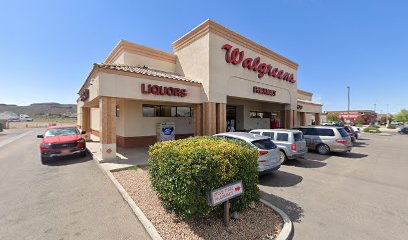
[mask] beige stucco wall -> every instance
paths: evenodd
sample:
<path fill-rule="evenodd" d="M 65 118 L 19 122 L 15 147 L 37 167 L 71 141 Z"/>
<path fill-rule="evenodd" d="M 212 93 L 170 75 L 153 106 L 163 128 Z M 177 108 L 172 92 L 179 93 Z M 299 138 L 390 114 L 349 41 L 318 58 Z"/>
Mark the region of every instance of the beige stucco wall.
<path fill-rule="evenodd" d="M 288 104 L 292 109 L 296 109 L 297 103 L 297 83 L 291 83 L 266 75 L 261 78 L 258 78 L 258 73 L 242 67 L 241 64 L 235 65 L 226 62 L 225 59 L 226 50 L 222 49 L 223 45 L 228 43 L 234 48 L 238 47 L 241 51 L 245 51 L 245 58 L 249 57 L 253 58 L 260 57 L 262 63 L 266 63 L 285 71 L 292 73 L 297 81 L 297 70 L 268 58 L 262 55 L 212 33 L 210 33 L 210 57 L 209 59 L 210 69 L 209 97 L 210 101 L 226 103 L 226 96 L 231 96 L 266 101 L 270 101 Z M 278 92 L 272 100 L 270 96 L 253 93 L 253 87 L 255 86 L 276 90 Z"/>
<path fill-rule="evenodd" d="M 91 119 L 90 123 L 91 125 L 91 129 L 93 130 L 100 131 L 100 112 L 99 108 L 91 108 L 90 113 Z"/>
<path fill-rule="evenodd" d="M 113 62 L 115 64 L 125 64 L 125 53 L 122 51 L 116 58 Z"/>
<path fill-rule="evenodd" d="M 297 111 L 302 112 L 317 113 L 321 113 L 322 111 L 322 105 L 310 104 L 302 102 L 299 101 L 298 104 L 298 105 L 303 107 Z"/>
<path fill-rule="evenodd" d="M 176 68 L 176 72 L 180 74 L 202 83 L 202 91 L 200 94 L 202 101 L 209 101 L 209 69 L 210 65 L 209 52 L 209 34 L 205 34 L 204 36 L 182 49 L 174 53 L 177 55 Z"/>
<path fill-rule="evenodd" d="M 80 101 L 80 102 L 85 104 L 91 101 L 100 95 L 100 91 L 99 76 L 98 74 L 93 74 L 90 78 L 90 83 L 87 89 L 89 89 L 89 98 L 84 102 Z"/>
<path fill-rule="evenodd" d="M 176 134 L 194 134 L 194 121 L 193 117 L 143 117 L 142 104 L 158 104 L 157 102 L 141 101 L 128 100 L 124 100 L 124 104 L 123 111 L 121 107 L 121 114 L 124 118 L 124 126 L 117 125 L 119 131 L 116 133 L 120 136 L 126 137 L 149 136 L 156 136 L 156 124 L 164 122 L 174 122 L 176 127 Z M 175 106 L 175 104 L 166 104 L 168 105 Z M 181 104 L 181 106 L 188 106 L 185 104 Z M 120 130 L 121 126 L 124 129 Z"/>
<path fill-rule="evenodd" d="M 83 103 L 82 101 L 78 99 L 77 102 L 77 125 L 80 126 L 82 125 L 82 115 L 83 117 L 82 110 Z"/>
<path fill-rule="evenodd" d="M 116 117 L 116 134 L 120 136 L 124 136 L 125 134 L 126 129 L 125 128 L 125 115 L 124 111 L 125 105 L 125 100 L 123 99 L 117 99 L 116 102 L 117 106 L 119 106 L 119 116 Z M 116 111 L 115 114 L 116 116 Z"/>
<path fill-rule="evenodd" d="M 180 83 L 168 82 L 162 82 L 167 79 L 163 79 L 163 81 L 148 79 L 137 78 L 133 77 L 101 72 L 99 74 L 100 90 L 100 94 L 103 96 L 132 99 L 139 100 L 168 102 L 189 103 L 201 103 L 202 101 L 200 96 L 201 92 L 201 86 L 186 85 L 181 80 Z M 184 97 L 180 97 L 163 95 L 143 94 L 141 91 L 141 84 L 148 84 L 155 85 L 155 84 L 163 86 L 179 88 L 187 90 L 188 95 Z"/>
<path fill-rule="evenodd" d="M 160 60 L 144 56 L 133 53 L 128 52 L 124 52 L 123 57 L 123 64 L 133 66 L 146 66 L 153 69 L 156 69 L 169 72 L 175 72 L 176 70 L 176 64 L 165 61 Z"/>
<path fill-rule="evenodd" d="M 304 94 L 298 92 L 297 94 L 297 98 L 300 99 L 310 101 L 312 101 L 312 96 Z"/>

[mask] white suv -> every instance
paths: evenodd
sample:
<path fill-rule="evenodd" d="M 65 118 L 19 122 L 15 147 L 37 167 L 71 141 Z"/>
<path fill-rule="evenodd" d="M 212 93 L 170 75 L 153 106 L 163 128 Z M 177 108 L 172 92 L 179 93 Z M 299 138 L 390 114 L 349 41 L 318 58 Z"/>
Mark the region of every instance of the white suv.
<path fill-rule="evenodd" d="M 227 133 L 222 133 L 214 135 L 215 137 L 219 137 L 227 139 L 231 139 L 246 142 L 250 144 L 254 147 L 258 149 L 258 172 L 261 174 L 268 173 L 276 170 L 280 168 L 281 163 L 280 162 L 280 152 L 276 145 L 271 141 L 269 137 L 260 136 L 249 133 L 243 132 L 225 132 Z"/>

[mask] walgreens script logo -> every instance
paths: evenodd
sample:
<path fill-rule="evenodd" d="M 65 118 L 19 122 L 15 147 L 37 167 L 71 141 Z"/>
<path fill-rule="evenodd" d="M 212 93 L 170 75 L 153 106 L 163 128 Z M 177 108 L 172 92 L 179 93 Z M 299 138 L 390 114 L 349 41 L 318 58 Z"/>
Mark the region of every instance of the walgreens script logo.
<path fill-rule="evenodd" d="M 262 78 L 266 74 L 269 76 L 293 83 L 295 83 L 294 75 L 290 73 L 283 70 L 279 70 L 278 68 L 274 68 L 271 64 L 262 63 L 260 57 L 256 57 L 255 59 L 251 58 L 245 58 L 245 53 L 238 48 L 233 49 L 233 46 L 229 45 L 230 44 L 226 44 L 221 48 L 226 50 L 225 61 L 234 65 L 242 64 L 242 67 L 255 72 L 258 72 L 258 78 Z"/>

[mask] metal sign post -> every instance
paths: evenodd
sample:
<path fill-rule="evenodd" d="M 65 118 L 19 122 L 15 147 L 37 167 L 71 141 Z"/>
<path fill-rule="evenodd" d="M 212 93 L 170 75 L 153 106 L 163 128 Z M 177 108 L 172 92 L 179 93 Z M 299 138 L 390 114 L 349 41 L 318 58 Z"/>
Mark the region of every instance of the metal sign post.
<path fill-rule="evenodd" d="M 230 219 L 230 203 L 228 199 L 225 203 L 224 201 L 224 222 L 225 226 L 227 226 L 228 227 Z"/>
<path fill-rule="evenodd" d="M 238 196 L 242 195 L 244 191 L 242 183 L 242 181 L 240 180 L 223 186 L 208 193 L 208 201 L 209 205 L 214 206 L 224 203 L 224 223 L 227 227 L 228 226 L 230 218 L 230 204 L 229 200 Z"/>

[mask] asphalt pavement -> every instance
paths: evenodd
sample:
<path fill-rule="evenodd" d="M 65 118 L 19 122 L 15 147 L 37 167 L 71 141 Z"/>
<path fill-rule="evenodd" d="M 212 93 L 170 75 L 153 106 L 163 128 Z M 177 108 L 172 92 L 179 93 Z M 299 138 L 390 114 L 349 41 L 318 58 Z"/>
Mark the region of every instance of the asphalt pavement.
<path fill-rule="evenodd" d="M 149 239 L 148 235 L 138 220 L 133 214 L 130 208 L 124 201 L 114 186 L 93 161 L 90 156 L 83 158 L 67 158 L 45 165 L 41 164 L 39 152 L 39 141 L 35 135 L 42 133 L 43 129 L 12 129 L 6 130 L 6 134 L 0 134 L 0 239 L 4 240 L 27 239 L 138 239 Z"/>
<path fill-rule="evenodd" d="M 408 135 L 381 136 L 364 134 L 364 139 L 358 140 L 351 153 L 324 156 L 313 153 L 308 153 L 306 159 L 290 161 L 274 174 L 264 176 L 260 178 L 260 184 L 261 196 L 280 208 L 287 213 L 294 223 L 294 239 L 306 240 L 311 239 L 315 240 L 322 239 L 326 240 L 347 239 L 365 240 L 380 239 L 397 239 L 404 240 L 408 238 Z"/>

